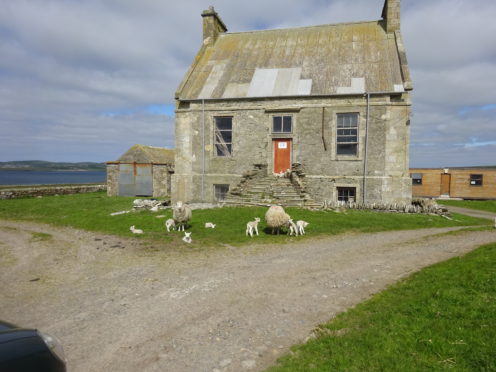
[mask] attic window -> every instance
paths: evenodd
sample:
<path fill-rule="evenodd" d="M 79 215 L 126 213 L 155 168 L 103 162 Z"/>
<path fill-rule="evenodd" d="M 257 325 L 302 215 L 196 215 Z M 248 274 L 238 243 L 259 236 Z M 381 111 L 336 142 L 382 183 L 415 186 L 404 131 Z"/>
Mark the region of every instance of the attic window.
<path fill-rule="evenodd" d="M 471 174 L 470 177 L 470 186 L 482 186 L 483 184 L 483 175 L 481 174 Z"/>
<path fill-rule="evenodd" d="M 337 155 L 351 155 L 356 156 L 358 152 L 358 121 L 359 113 L 344 113 L 342 114 L 337 114 Z"/>
<path fill-rule="evenodd" d="M 292 116 L 273 116 L 272 124 L 272 132 L 275 133 L 291 133 L 292 131 Z"/>
<path fill-rule="evenodd" d="M 232 156 L 232 117 L 215 117 L 215 126 L 214 141 L 216 156 L 223 157 Z"/>

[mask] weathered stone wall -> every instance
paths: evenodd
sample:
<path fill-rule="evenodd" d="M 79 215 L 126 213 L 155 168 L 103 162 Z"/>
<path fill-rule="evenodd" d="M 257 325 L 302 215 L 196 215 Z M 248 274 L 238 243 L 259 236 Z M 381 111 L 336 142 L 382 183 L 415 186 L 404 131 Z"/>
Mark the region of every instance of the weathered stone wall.
<path fill-rule="evenodd" d="M 119 192 L 119 165 L 117 164 L 107 164 L 107 195 L 110 196 L 118 196 Z"/>
<path fill-rule="evenodd" d="M 358 201 L 362 199 L 364 190 L 366 202 L 407 202 L 411 200 L 411 182 L 408 171 L 409 121 L 410 106 L 409 94 L 398 95 L 392 100 L 389 95 L 373 96 L 370 100 L 368 129 L 367 164 L 365 168 L 365 147 L 367 115 L 367 97 L 302 98 L 219 101 L 192 102 L 188 109 L 178 109 L 176 115 L 176 172 L 173 178 L 172 199 L 193 202 L 213 202 L 213 184 L 236 185 L 244 171 L 252 169 L 254 164 L 267 164 L 269 174 L 273 169 L 273 138 L 291 138 L 293 143 L 292 162 L 302 163 L 309 192 L 317 201 L 336 199 L 336 187 L 355 187 Z M 357 156 L 336 155 L 336 117 L 337 113 L 359 113 L 359 143 Z M 214 152 L 214 120 L 215 116 L 233 116 L 233 148 L 231 157 L 217 157 Z M 293 115 L 293 131 L 289 134 L 275 134 L 271 133 L 272 115 Z"/>
<path fill-rule="evenodd" d="M 100 184 L 96 185 L 68 185 L 52 186 L 48 185 L 27 187 L 15 187 L 7 189 L 0 189 L 0 199 L 12 199 L 26 197 L 33 197 L 57 195 L 84 193 L 105 191 L 107 187 L 105 184 Z"/>
<path fill-rule="evenodd" d="M 171 171 L 170 166 L 164 165 L 152 165 L 153 181 L 153 197 L 163 197 L 170 196 L 171 192 Z"/>

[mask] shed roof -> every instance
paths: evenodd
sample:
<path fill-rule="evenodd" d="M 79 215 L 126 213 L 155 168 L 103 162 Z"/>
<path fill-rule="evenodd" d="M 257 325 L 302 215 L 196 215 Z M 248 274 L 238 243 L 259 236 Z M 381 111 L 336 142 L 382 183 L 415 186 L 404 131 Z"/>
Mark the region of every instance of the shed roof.
<path fill-rule="evenodd" d="M 171 165 L 174 164 L 175 150 L 158 147 L 148 146 L 137 144 L 133 146 L 117 160 L 117 163 L 129 163 L 152 164 L 167 164 Z"/>
<path fill-rule="evenodd" d="M 411 89 L 410 75 L 399 31 L 387 33 L 383 26 L 383 21 L 366 22 L 236 33 L 221 33 L 213 44 L 203 45 L 191 67 L 176 93 L 176 98 L 180 100 L 242 98 L 255 97 L 354 94 L 369 92 L 401 92 Z"/>

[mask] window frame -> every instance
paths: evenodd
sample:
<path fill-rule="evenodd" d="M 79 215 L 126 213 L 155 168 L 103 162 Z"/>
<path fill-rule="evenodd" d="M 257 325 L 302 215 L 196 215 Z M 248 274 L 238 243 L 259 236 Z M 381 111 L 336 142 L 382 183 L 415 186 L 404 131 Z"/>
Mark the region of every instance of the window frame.
<path fill-rule="evenodd" d="M 411 173 L 410 175 L 412 179 L 412 184 L 413 186 L 418 185 L 422 185 L 423 183 L 423 174 L 421 173 Z M 419 177 L 415 177 L 416 174 Z"/>
<path fill-rule="evenodd" d="M 213 148 L 215 157 L 233 157 L 233 115 L 221 115 L 219 116 L 213 116 L 214 121 L 213 130 Z M 223 119 L 230 119 L 231 123 L 231 129 L 219 129 L 218 121 Z M 231 136 L 231 142 L 225 142 L 221 132 L 230 132 Z M 222 154 L 222 148 L 227 149 L 228 153 Z M 220 140 L 218 139 L 222 139 L 222 143 Z"/>
<path fill-rule="evenodd" d="M 221 202 L 225 200 L 228 193 L 229 193 L 229 189 L 230 185 L 228 184 L 215 184 L 213 185 L 214 189 L 213 191 L 214 193 L 214 200 Z M 225 191 L 223 194 L 222 188 L 224 188 L 225 186 Z M 223 197 L 219 197 L 219 195 L 221 196 Z"/>
<path fill-rule="evenodd" d="M 341 186 L 336 188 L 336 194 L 338 203 L 346 203 L 350 201 L 350 196 L 349 191 L 353 190 L 353 201 L 351 202 L 356 202 L 357 198 L 357 187 L 346 186 L 341 187 Z M 344 197 L 347 199 L 340 199 L 341 197 L 339 192 L 346 191 L 349 193 Z"/>
<path fill-rule="evenodd" d="M 359 148 L 360 140 L 359 142 L 360 130 L 360 112 L 342 112 L 340 113 L 336 113 L 336 141 L 336 156 L 341 157 L 355 157 L 355 158 L 359 156 Z M 340 118 L 346 116 L 350 117 L 355 116 L 356 118 L 356 125 L 351 127 L 352 123 L 348 123 L 348 127 L 346 123 L 340 123 Z M 340 146 L 354 146 L 355 150 L 354 153 L 340 153 Z M 344 137 L 354 137 L 357 139 L 354 141 L 339 141 L 339 139 Z M 355 130 L 355 135 L 351 134 L 340 134 L 340 130 L 343 131 L 349 130 L 350 131 Z"/>
<path fill-rule="evenodd" d="M 469 185 L 472 187 L 479 187 L 483 186 L 483 174 L 470 174 L 470 178 Z"/>
<path fill-rule="evenodd" d="M 293 133 L 294 121 L 294 116 L 291 114 L 279 114 L 275 115 L 271 115 L 271 133 L 274 134 L 280 135 L 281 134 L 291 134 Z M 275 131 L 274 128 L 274 124 L 275 118 L 281 118 L 281 131 Z M 290 130 L 288 131 L 284 131 L 284 118 L 290 118 Z"/>

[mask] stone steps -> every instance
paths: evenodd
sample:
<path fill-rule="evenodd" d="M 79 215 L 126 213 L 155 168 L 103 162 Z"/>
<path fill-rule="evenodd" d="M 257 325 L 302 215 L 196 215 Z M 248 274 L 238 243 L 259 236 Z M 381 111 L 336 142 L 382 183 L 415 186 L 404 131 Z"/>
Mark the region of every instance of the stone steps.
<path fill-rule="evenodd" d="M 274 177 L 269 176 L 252 180 L 251 184 L 246 185 L 242 195 L 235 195 L 229 194 L 224 203 L 229 205 L 266 206 L 276 204 L 289 207 L 319 208 L 320 204 L 315 203 L 312 199 L 305 198 L 296 190 L 291 182 L 288 178 Z"/>

